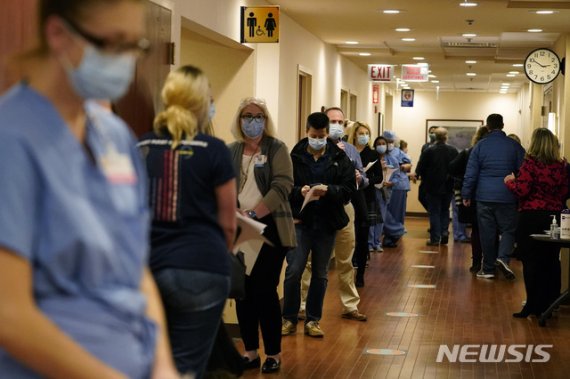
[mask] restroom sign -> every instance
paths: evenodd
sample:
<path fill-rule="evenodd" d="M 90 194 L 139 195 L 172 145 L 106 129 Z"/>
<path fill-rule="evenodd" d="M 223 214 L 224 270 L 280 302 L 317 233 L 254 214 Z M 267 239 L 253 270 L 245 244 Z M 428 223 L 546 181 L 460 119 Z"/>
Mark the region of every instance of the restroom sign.
<path fill-rule="evenodd" d="M 279 6 L 266 6 L 264 7 L 241 7 L 241 43 L 279 43 Z"/>

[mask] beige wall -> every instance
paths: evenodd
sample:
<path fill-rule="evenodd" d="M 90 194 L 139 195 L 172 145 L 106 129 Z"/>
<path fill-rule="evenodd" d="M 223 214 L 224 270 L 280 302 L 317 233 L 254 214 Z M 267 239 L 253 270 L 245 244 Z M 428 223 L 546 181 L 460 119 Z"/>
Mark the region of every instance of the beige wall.
<path fill-rule="evenodd" d="M 191 64 L 201 68 L 209 78 L 216 107 L 216 114 L 213 120 L 216 136 L 229 142 L 233 140 L 230 131 L 230 126 L 235 112 L 242 98 L 250 96 L 254 93 L 254 55 L 253 50 L 226 46 L 187 29 L 183 29 L 181 33 L 181 48 L 180 65 Z"/>
<path fill-rule="evenodd" d="M 421 147 L 426 142 L 426 119 L 457 119 L 484 120 L 490 113 L 499 113 L 503 115 L 505 125 L 504 132 L 509 133 L 522 134 L 519 110 L 520 106 L 518 95 L 504 95 L 487 93 L 455 92 L 440 92 L 438 99 L 434 92 L 425 92 L 415 91 L 414 107 L 407 108 L 401 107 L 399 95 L 394 96 L 392 128 L 398 137 L 407 141 L 409 145 L 409 154 L 415 167 L 418 161 Z M 408 197 L 408 204 L 407 208 L 409 212 L 425 212 L 417 199 L 417 184 L 412 184 Z"/>

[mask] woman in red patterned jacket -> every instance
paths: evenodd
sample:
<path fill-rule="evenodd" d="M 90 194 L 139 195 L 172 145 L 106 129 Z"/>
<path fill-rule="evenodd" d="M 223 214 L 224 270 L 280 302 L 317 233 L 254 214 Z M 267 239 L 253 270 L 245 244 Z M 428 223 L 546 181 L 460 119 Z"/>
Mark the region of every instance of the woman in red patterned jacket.
<path fill-rule="evenodd" d="M 541 315 L 548 307 L 560 294 L 560 273 L 559 248 L 555 244 L 543 243 L 532 239 L 529 235 L 535 233 L 541 233 L 548 228 L 554 214 L 558 218 L 567 197 L 568 189 L 568 182 L 567 163 L 560 155 L 560 149 L 558 139 L 547 128 L 539 128 L 533 131 L 530 148 L 516 178 L 512 173 L 505 177 L 504 181 L 507 187 L 519 198 L 519 220 L 516 238 L 521 260 L 523 264 L 523 272 L 527 299 L 526 303 L 521 311 L 512 315 L 516 318 L 525 318 L 531 315 Z"/>

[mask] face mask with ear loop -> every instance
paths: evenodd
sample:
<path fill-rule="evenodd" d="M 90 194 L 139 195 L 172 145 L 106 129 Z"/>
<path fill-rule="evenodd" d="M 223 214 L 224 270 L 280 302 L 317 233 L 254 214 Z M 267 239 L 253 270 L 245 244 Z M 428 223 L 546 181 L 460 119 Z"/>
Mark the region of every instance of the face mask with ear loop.
<path fill-rule="evenodd" d="M 136 63 L 136 57 L 133 53 L 111 54 L 107 54 L 103 53 L 87 42 L 83 49 L 83 54 L 79 66 L 75 68 L 66 56 L 61 57 L 61 62 L 76 93 L 84 99 L 100 99 L 113 101 L 122 97 L 127 91 L 134 75 Z"/>

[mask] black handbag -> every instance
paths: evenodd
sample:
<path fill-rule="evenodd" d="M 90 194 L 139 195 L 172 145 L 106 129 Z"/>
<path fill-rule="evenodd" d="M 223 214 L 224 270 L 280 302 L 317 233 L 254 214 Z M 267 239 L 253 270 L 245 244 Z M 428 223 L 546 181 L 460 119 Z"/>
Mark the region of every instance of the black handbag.
<path fill-rule="evenodd" d="M 235 299 L 241 299 L 245 298 L 245 279 L 246 267 L 244 257 L 244 252 L 238 251 L 235 255 L 230 252 L 231 272 L 231 283 L 230 292 L 228 298 Z"/>

